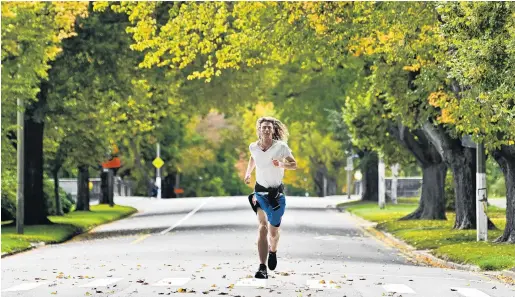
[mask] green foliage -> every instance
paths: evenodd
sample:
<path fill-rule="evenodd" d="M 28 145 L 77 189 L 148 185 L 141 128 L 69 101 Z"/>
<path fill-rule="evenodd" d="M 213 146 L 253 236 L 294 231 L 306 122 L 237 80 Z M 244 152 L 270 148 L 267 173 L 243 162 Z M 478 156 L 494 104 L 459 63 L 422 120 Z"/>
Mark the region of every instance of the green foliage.
<path fill-rule="evenodd" d="M 515 145 L 515 119 L 513 103 L 513 98 L 515 94 L 515 16 L 515 4 L 508 2 L 459 2 L 440 5 L 438 11 L 443 20 L 442 31 L 445 41 L 445 49 L 452 48 L 443 62 L 449 70 L 449 77 L 456 79 L 462 87 L 459 94 L 449 94 L 441 97 L 436 104 L 441 107 L 445 107 L 457 131 L 464 134 L 473 134 L 476 140 L 483 141 L 487 149 L 497 148 L 501 145 Z"/>
<path fill-rule="evenodd" d="M 503 174 L 497 163 L 495 162 L 493 158 L 489 157 L 486 162 L 487 192 L 489 198 L 494 197 L 506 197 L 506 188 L 505 179 Z"/>

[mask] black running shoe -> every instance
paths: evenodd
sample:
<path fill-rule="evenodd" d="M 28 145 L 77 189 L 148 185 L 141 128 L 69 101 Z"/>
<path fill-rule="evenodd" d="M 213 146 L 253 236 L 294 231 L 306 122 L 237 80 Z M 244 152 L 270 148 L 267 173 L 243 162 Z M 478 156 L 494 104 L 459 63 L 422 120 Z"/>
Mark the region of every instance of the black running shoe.
<path fill-rule="evenodd" d="M 267 269 L 266 265 L 262 264 L 260 264 L 259 270 L 256 272 L 255 277 L 255 278 L 262 279 L 267 279 L 268 277 L 267 273 Z"/>
<path fill-rule="evenodd" d="M 273 271 L 276 268 L 277 264 L 277 259 L 276 252 L 273 252 L 269 251 L 268 260 L 268 265 L 269 269 Z"/>

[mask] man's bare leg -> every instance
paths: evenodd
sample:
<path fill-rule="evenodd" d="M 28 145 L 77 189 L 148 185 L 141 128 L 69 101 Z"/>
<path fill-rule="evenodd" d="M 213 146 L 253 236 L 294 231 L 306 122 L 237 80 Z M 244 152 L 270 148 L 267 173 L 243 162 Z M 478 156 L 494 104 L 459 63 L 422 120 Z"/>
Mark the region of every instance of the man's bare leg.
<path fill-rule="evenodd" d="M 268 224 L 268 227 L 270 239 L 270 251 L 272 252 L 276 252 L 278 247 L 278 244 L 280 236 L 279 231 L 279 227 L 271 226 L 273 225 Z"/>
<path fill-rule="evenodd" d="M 257 215 L 259 224 L 258 231 L 258 242 L 257 240 L 258 247 L 258 251 L 260 260 L 260 264 L 265 264 L 267 260 L 268 252 L 268 241 L 267 237 L 268 233 L 267 222 L 266 214 L 264 212 L 261 208 L 257 208 Z"/>

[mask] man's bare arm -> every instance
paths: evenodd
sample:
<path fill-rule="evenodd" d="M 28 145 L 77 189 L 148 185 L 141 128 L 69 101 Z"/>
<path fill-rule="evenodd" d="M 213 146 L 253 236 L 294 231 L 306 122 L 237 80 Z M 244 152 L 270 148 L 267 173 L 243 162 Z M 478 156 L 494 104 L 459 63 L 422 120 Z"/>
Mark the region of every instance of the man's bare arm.
<path fill-rule="evenodd" d="M 250 180 L 251 174 L 255 167 L 255 162 L 252 156 L 251 156 L 249 160 L 248 166 L 247 169 L 245 176 L 245 183 L 250 183 Z"/>
<path fill-rule="evenodd" d="M 277 160 L 273 160 L 274 166 L 284 168 L 284 169 L 295 170 L 297 169 L 297 163 L 293 156 L 289 156 L 285 158 L 286 160 L 286 162 L 280 162 Z"/>

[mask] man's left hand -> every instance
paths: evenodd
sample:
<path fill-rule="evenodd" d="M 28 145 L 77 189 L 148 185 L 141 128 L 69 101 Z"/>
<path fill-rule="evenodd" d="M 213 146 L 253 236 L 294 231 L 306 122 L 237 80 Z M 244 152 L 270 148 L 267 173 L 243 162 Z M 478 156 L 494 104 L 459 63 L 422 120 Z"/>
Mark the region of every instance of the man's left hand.
<path fill-rule="evenodd" d="M 282 167 L 283 163 L 277 160 L 272 160 L 273 165 L 276 167 Z"/>

